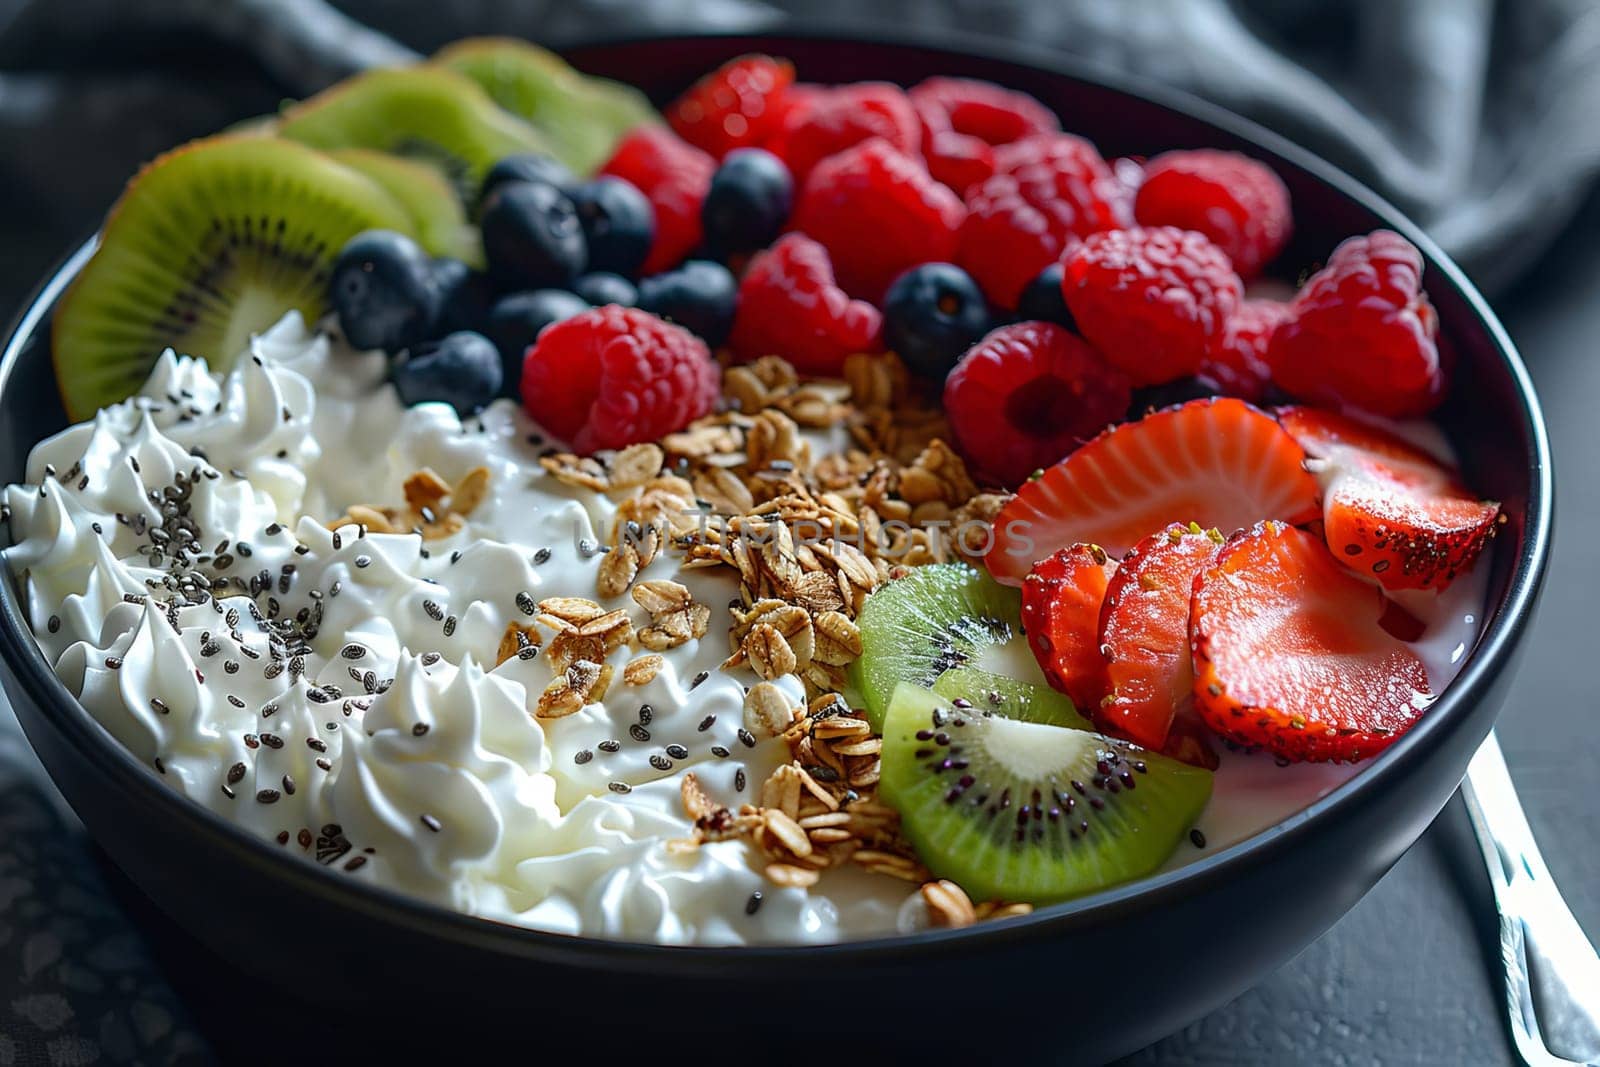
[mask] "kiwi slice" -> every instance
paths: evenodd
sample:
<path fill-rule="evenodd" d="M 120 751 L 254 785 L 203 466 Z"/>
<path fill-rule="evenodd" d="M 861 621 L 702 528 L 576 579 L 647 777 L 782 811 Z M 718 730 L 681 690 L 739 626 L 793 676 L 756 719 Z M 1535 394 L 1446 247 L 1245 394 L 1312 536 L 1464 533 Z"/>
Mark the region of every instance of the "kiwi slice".
<path fill-rule="evenodd" d="M 458 259 L 480 272 L 485 268 L 484 250 L 478 230 L 468 220 L 464 209 L 450 184 L 439 170 L 427 164 L 367 148 L 344 148 L 329 151 L 329 155 L 339 162 L 365 175 L 388 192 L 412 219 L 412 228 L 420 245 L 432 255 Z"/>
<path fill-rule="evenodd" d="M 1160 866 L 1172 853 L 1210 798 L 1212 773 L 1091 732 L 1017 720 L 954 707 L 950 701 L 928 690 L 902 683 L 895 691 L 884 722 L 880 794 L 900 812 L 902 829 L 931 873 L 958 882 L 973 898 L 1044 903 L 1070 898 L 1146 875 Z"/>
<path fill-rule="evenodd" d="M 80 420 L 138 390 L 165 347 L 207 359 L 215 370 L 225 370 L 256 334 L 296 308 L 312 323 L 324 313 L 329 269 L 344 242 L 365 229 L 382 228 L 410 232 L 410 220 L 397 202 L 372 181 L 307 147 L 264 137 L 219 137 L 194 142 L 160 157 L 136 175 L 110 213 L 97 250 L 63 298 L 53 322 L 53 351 L 58 383 L 68 415 Z"/>
<path fill-rule="evenodd" d="M 399 69 L 377 69 L 358 75 L 288 109 L 281 118 L 278 135 L 322 149 L 362 147 L 427 162 L 445 173 L 462 204 L 474 203 L 484 173 L 498 160 L 514 153 L 547 151 L 542 138 L 531 126 L 495 106 L 479 86 L 460 74 L 436 66 Z"/>
<path fill-rule="evenodd" d="M 1020 591 L 1000 584 L 964 563 L 925 565 L 876 589 L 867 599 L 857 619 L 862 636 L 863 653 L 850 667 L 850 679 L 860 694 L 873 727 L 879 727 L 895 686 L 903 681 L 930 688 L 945 671 L 969 665 L 997 666 L 1009 655 L 1022 664 L 1033 664 L 1020 627 Z"/>
<path fill-rule="evenodd" d="M 622 83 L 581 74 L 556 55 L 519 39 L 486 37 L 457 41 L 434 56 L 433 62 L 463 74 L 478 83 L 499 106 L 534 126 L 547 139 L 550 151 L 577 175 L 590 175 L 610 157 L 621 137 L 637 125 L 660 119 L 643 94 Z"/>
<path fill-rule="evenodd" d="M 964 701 L 979 712 L 996 714 L 1008 718 L 1085 730 L 1093 729 L 1092 724 L 1078 712 L 1071 698 L 1044 685 L 1026 681 L 974 667 L 958 667 L 942 673 L 932 685 L 933 693 L 952 701 Z"/>

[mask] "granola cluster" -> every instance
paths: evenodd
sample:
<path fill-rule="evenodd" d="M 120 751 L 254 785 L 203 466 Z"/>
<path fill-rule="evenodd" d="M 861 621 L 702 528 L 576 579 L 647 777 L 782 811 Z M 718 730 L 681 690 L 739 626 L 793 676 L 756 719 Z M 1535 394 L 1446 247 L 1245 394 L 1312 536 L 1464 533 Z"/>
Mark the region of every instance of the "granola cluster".
<path fill-rule="evenodd" d="M 596 600 L 556 598 L 523 607 L 533 621 L 506 625 L 497 660 L 546 654 L 555 675 L 534 709 L 538 718 L 560 718 L 603 698 L 615 677 L 612 655 L 627 647 L 640 652 L 620 669 L 625 684 L 644 685 L 664 666 L 661 652 L 707 634 L 712 612 L 677 581 L 639 577 L 666 550 L 679 555 L 683 569 L 726 568 L 738 576 L 739 596 L 730 605 L 729 650 L 723 669 L 747 667 L 763 680 L 748 689 L 744 725 L 755 736 L 782 738 L 792 758 L 761 784 L 757 801 L 735 811 L 712 802 L 691 771 L 682 779 L 681 798 L 695 834 L 670 845 L 676 852 L 731 838 L 748 841 L 769 881 L 782 886 L 813 886 L 824 870 L 849 864 L 918 885 L 932 923 L 949 926 L 1026 913 L 1026 904 L 974 903 L 952 882 L 932 879 L 900 832 L 898 812 L 877 798 L 882 740 L 842 696 L 846 667 L 863 653 L 857 614 L 873 589 L 919 565 L 957 558 L 976 559 L 985 531 L 1007 496 L 981 491 L 947 440 L 945 417 L 894 356 L 859 355 L 847 360 L 842 381 L 802 381 L 787 361 L 771 356 L 723 372 L 724 409 L 664 438 L 603 457 L 549 454 L 539 462 L 560 483 L 613 496 L 619 503 L 596 579 Z M 453 489 L 424 470 L 406 482 L 407 512 L 354 508 L 341 521 L 364 522 L 372 529 L 460 530 L 474 500 L 473 472 Z M 789 674 L 804 680 L 808 701 L 796 706 L 773 681 Z M 636 625 L 626 608 L 603 607 L 626 593 L 649 618 Z M 806 431 L 838 435 L 838 444 L 816 455 Z"/>
<path fill-rule="evenodd" d="M 430 468 L 424 468 L 414 473 L 402 484 L 406 507 L 380 507 L 353 505 L 342 515 L 326 524 L 332 529 L 352 524 L 361 526 L 371 533 L 418 533 L 426 540 L 438 540 L 453 536 L 465 529 L 467 517 L 487 498 L 491 475 L 487 467 L 479 466 L 470 470 L 453 486 Z"/>

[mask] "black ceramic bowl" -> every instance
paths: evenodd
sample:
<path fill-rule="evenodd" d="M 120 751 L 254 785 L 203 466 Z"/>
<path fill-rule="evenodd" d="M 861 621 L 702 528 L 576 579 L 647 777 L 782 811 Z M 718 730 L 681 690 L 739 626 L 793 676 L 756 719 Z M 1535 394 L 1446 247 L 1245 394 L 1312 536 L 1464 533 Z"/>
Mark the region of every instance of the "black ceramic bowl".
<path fill-rule="evenodd" d="M 1270 830 L 1182 869 L 996 925 L 820 948 L 677 949 L 565 937 L 478 920 L 355 883 L 317 865 L 300 863 L 170 791 L 112 740 L 58 683 L 32 640 L 12 581 L 0 582 L 0 646 L 7 690 L 38 754 L 99 845 L 152 902 L 219 957 L 218 973 L 250 973 L 287 991 L 261 994 L 274 1006 L 311 1002 L 376 1039 L 370 1020 L 405 1015 L 407 1049 L 437 1039 L 512 1041 L 534 1055 L 573 1038 L 598 1054 L 673 1048 L 677 1037 L 712 1030 L 728 1035 L 713 1053 L 756 1057 L 849 1033 L 892 1049 L 980 1050 L 986 1059 L 1097 1061 L 1140 1047 L 1235 997 L 1320 934 L 1361 898 L 1419 836 L 1453 793 L 1511 684 L 1513 661 L 1534 606 L 1551 539 L 1550 457 L 1538 404 L 1521 360 L 1480 295 L 1430 241 L 1394 209 L 1328 165 L 1244 120 L 1175 93 L 1126 84 L 1051 55 L 800 35 L 678 38 L 592 45 L 569 53 L 580 68 L 633 82 L 664 99 L 725 59 L 753 50 L 792 57 L 806 80 L 889 79 L 909 84 L 934 73 L 982 77 L 1035 94 L 1111 156 L 1201 145 L 1238 149 L 1272 163 L 1290 187 L 1296 211 L 1296 239 L 1281 261 L 1288 278 L 1325 255 L 1341 238 L 1384 226 L 1400 231 L 1424 251 L 1427 290 L 1457 358 L 1454 386 L 1442 414 L 1474 487 L 1503 502 L 1508 520 L 1482 564 L 1491 570 L 1487 624 L 1458 677 L 1417 727 L 1336 792 Z M 16 326 L 0 362 L 0 483 L 21 479 L 30 446 L 63 425 L 49 358 L 51 308 L 89 251 L 82 249 L 48 280 Z M 294 1015 L 274 1007 L 261 1029 L 294 1034 Z"/>

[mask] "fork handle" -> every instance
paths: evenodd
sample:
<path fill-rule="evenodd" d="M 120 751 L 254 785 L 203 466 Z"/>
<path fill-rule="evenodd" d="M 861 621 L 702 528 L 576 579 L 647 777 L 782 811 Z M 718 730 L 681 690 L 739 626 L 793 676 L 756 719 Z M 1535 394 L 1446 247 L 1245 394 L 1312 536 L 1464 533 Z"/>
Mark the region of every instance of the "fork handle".
<path fill-rule="evenodd" d="M 1600 1065 L 1600 957 L 1569 909 L 1542 858 L 1517 795 L 1496 735 L 1491 732 L 1472 760 L 1461 790 L 1475 833 L 1483 852 L 1499 914 L 1507 1005 L 1514 1042 L 1521 1057 L 1531 1067 L 1560 1067 L 1573 1064 Z"/>

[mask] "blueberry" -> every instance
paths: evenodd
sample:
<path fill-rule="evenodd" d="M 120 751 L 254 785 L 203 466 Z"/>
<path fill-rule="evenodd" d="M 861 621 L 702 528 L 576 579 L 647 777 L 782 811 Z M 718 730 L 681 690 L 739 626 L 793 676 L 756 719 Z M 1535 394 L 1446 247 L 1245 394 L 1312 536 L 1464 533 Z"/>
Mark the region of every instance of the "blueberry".
<path fill-rule="evenodd" d="M 486 257 L 493 277 L 505 289 L 568 285 L 586 269 L 587 255 L 584 237 L 573 203 L 554 186 L 514 180 L 501 185 L 485 200 L 480 224 Z"/>
<path fill-rule="evenodd" d="M 743 148 L 729 153 L 713 176 L 700 214 L 706 247 L 719 258 L 766 247 L 777 237 L 791 210 L 793 198 L 793 179 L 783 162 L 770 152 L 755 148 Z"/>
<path fill-rule="evenodd" d="M 510 181 L 525 181 L 551 185 L 564 191 L 569 190 L 576 182 L 575 177 L 565 165 L 551 157 L 535 153 L 523 153 L 505 157 L 493 164 L 483 179 L 479 194 L 480 205 L 485 201 L 492 190 L 500 185 Z"/>
<path fill-rule="evenodd" d="M 573 291 L 590 304 L 597 306 L 612 304 L 632 307 L 638 299 L 638 291 L 633 283 L 618 274 L 600 271 L 587 274 L 581 277 L 574 283 Z"/>
<path fill-rule="evenodd" d="M 889 347 L 899 354 L 913 372 L 934 381 L 942 381 L 961 356 L 988 331 L 990 323 L 987 306 L 979 286 L 965 271 L 950 263 L 925 263 L 907 270 L 891 284 L 884 303 L 884 335 Z"/>
<path fill-rule="evenodd" d="M 406 359 L 397 362 L 390 374 L 403 402 L 409 406 L 430 401 L 448 403 L 462 417 L 482 409 L 501 392 L 503 376 L 501 361 L 494 345 L 481 334 L 469 331 L 457 331 L 434 341 L 425 342 L 412 349 Z"/>
<path fill-rule="evenodd" d="M 549 324 L 567 319 L 589 310 L 590 306 L 584 299 L 568 291 L 556 289 L 544 289 L 510 294 L 502 298 L 490 310 L 485 332 L 497 349 L 501 360 L 505 395 L 513 395 L 520 381 L 522 365 L 527 348 L 533 344 L 541 330 Z"/>
<path fill-rule="evenodd" d="M 462 261 L 446 258 L 436 258 L 433 263 L 433 279 L 440 298 L 439 314 L 432 330 L 433 335 L 438 336 L 460 330 L 482 331 L 493 299 L 492 288 L 486 275 L 472 270 Z"/>
<path fill-rule="evenodd" d="M 655 230 L 654 210 L 649 200 L 631 183 L 617 177 L 603 176 L 576 186 L 570 194 L 588 244 L 590 269 L 610 272 L 629 277 L 636 276 L 650 249 Z"/>
<path fill-rule="evenodd" d="M 354 236 L 339 253 L 331 275 L 330 298 L 349 344 L 360 350 L 381 349 L 391 353 L 415 344 L 430 333 L 439 311 L 440 295 L 434 283 L 432 260 L 410 237 L 387 230 L 370 230 Z"/>
<path fill-rule="evenodd" d="M 731 327 L 737 300 L 738 284 L 731 273 L 720 264 L 705 260 L 690 260 L 678 269 L 642 279 L 639 286 L 637 307 L 682 326 L 701 337 L 709 346 L 716 347 L 725 340 Z"/>
<path fill-rule="evenodd" d="M 1017 310 L 1019 319 L 1051 322 L 1075 330 L 1075 322 L 1065 302 L 1063 291 L 1063 265 L 1058 262 L 1046 267 L 1024 288 L 1020 297 Z"/>

